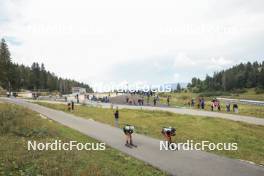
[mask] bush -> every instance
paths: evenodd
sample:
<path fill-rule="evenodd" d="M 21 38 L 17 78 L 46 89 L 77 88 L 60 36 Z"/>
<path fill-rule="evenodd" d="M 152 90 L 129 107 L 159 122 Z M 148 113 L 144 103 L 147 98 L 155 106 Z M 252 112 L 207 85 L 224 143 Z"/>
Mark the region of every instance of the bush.
<path fill-rule="evenodd" d="M 181 94 L 180 99 L 186 100 L 190 98 L 190 97 L 186 95 L 182 95 Z"/>
<path fill-rule="evenodd" d="M 230 93 L 219 91 L 213 92 L 209 91 L 211 92 L 204 92 L 199 94 L 200 97 L 208 97 L 223 96 L 230 96 Z"/>
<path fill-rule="evenodd" d="M 5 96 L 6 96 L 6 90 L 4 90 L 0 85 L 0 95 Z"/>
<path fill-rule="evenodd" d="M 264 93 L 264 88 L 259 87 L 255 88 L 255 90 L 256 94 L 260 94 Z"/>
<path fill-rule="evenodd" d="M 194 93 L 200 93 L 201 92 L 199 88 L 195 87 L 190 90 Z"/>
<path fill-rule="evenodd" d="M 248 91 L 245 89 L 234 89 L 236 90 L 232 90 L 231 92 L 237 94 L 247 93 L 246 92 Z"/>

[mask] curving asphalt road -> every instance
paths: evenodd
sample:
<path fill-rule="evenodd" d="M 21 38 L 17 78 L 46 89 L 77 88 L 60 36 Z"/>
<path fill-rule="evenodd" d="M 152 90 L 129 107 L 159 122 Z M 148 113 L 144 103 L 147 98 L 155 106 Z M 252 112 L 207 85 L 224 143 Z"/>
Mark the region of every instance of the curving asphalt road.
<path fill-rule="evenodd" d="M 151 106 L 139 106 L 122 104 L 118 104 L 104 103 L 91 101 L 87 101 L 84 103 L 89 105 L 106 108 L 110 108 L 113 104 L 114 109 L 117 105 L 119 109 L 139 109 L 148 110 L 155 111 L 153 110 L 160 111 L 165 111 L 179 114 L 188 115 L 202 116 L 216 118 L 221 118 L 230 120 L 243 122 L 255 125 L 260 125 L 264 126 L 264 118 L 261 118 L 249 116 L 234 114 L 223 113 L 219 112 L 215 112 L 200 110 L 187 108 L 181 107 L 169 107 L 165 106 L 161 107 L 155 106 L 157 107 Z M 64 102 L 46 100 L 40 100 L 40 102 L 53 103 L 66 103 Z M 30 102 L 33 100 L 26 100 Z M 263 106 L 263 110 L 264 112 L 264 108 Z"/>
<path fill-rule="evenodd" d="M 264 167 L 248 163 L 248 162 L 232 159 L 201 151 L 159 151 L 159 140 L 137 134 L 134 135 L 134 140 L 138 147 L 131 149 L 124 146 L 124 137 L 122 131 L 117 128 L 91 120 L 86 119 L 56 110 L 45 107 L 18 99 L 14 99 L 0 98 L 1 101 L 17 104 L 23 106 L 39 113 L 57 122 L 81 132 L 98 140 L 105 142 L 110 146 L 129 155 L 139 159 L 172 175 L 183 176 L 264 176 Z"/>

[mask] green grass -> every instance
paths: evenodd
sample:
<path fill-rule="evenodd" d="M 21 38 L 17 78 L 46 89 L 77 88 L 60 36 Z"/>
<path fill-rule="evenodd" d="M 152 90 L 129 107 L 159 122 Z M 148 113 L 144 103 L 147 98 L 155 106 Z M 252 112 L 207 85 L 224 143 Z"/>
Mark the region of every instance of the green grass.
<path fill-rule="evenodd" d="M 182 92 L 180 93 L 164 93 L 160 94 L 160 103 L 163 104 L 167 104 L 167 96 L 170 95 L 171 97 L 170 102 L 171 106 L 189 107 L 188 103 L 192 98 L 195 99 L 196 103 L 195 107 L 193 108 L 197 109 L 197 105 L 199 94 L 199 93 L 186 92 Z M 251 116 L 255 117 L 264 118 L 264 107 L 262 106 L 249 105 L 243 104 L 239 104 L 239 113 L 237 114 Z M 247 92 L 240 94 L 232 94 L 229 96 L 215 96 L 218 97 L 232 98 L 239 99 L 243 99 L 260 100 L 264 100 L 264 94 L 256 94 L 253 89 L 248 89 Z M 213 97 L 204 97 L 206 101 L 206 103 L 205 110 L 210 111 L 211 109 L 210 104 L 211 106 L 211 101 Z M 222 113 L 226 113 L 225 108 L 225 103 L 221 101 L 221 111 Z M 151 98 L 149 103 L 153 104 L 153 98 Z M 235 113 L 231 112 L 230 112 L 227 113 L 236 114 Z"/>
<path fill-rule="evenodd" d="M 264 93 L 259 93 L 258 95 L 255 91 L 255 89 L 246 89 L 246 92 L 242 93 L 238 94 L 240 93 L 234 93 L 229 96 L 222 96 L 225 97 L 239 99 L 246 99 L 253 100 L 264 101 Z"/>
<path fill-rule="evenodd" d="M 24 108 L 14 105 L 0 103 L 0 175 L 23 175 L 27 176 L 44 175 L 80 175 L 84 176 L 89 175 L 118 175 L 132 175 L 130 176 L 139 175 L 164 175 L 166 174 L 148 165 L 141 161 L 135 159 L 107 146 L 105 151 L 79 151 L 75 150 L 69 151 L 27 151 L 27 140 L 35 140 L 39 142 L 48 142 L 56 140 L 61 140 L 65 142 L 72 140 L 84 143 L 97 141 L 76 131 L 46 119 L 42 119 L 38 114 Z"/>
<path fill-rule="evenodd" d="M 186 140 L 193 140 L 197 142 L 207 140 L 216 143 L 220 142 L 231 143 L 235 142 L 238 143 L 238 151 L 211 151 L 214 153 L 234 158 L 252 161 L 259 164 L 264 164 L 264 127 L 238 122 L 218 118 L 202 117 L 198 117 L 186 115 L 181 115 L 168 112 L 158 111 L 136 110 L 120 109 L 120 122 L 121 126 L 127 123 L 134 125 L 136 128 L 136 132 L 142 134 L 156 138 L 162 139 L 160 132 L 162 127 L 169 126 L 177 127 L 177 134 L 173 141 L 178 142 L 186 142 Z M 109 109 L 90 107 L 81 105 L 76 107 L 75 111 L 69 112 L 85 118 L 92 118 L 97 121 L 109 124 L 114 126 L 113 110 Z M 37 103 L 51 108 L 68 112 L 66 109 L 66 105 L 62 104 Z"/>

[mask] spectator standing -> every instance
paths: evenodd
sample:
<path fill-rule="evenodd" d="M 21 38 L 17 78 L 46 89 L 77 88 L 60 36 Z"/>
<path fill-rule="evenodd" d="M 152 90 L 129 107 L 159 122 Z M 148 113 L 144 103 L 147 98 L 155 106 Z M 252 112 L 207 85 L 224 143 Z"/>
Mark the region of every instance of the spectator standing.
<path fill-rule="evenodd" d="M 191 99 L 191 106 L 194 107 L 195 101 L 194 103 L 194 99 Z"/>
<path fill-rule="evenodd" d="M 118 127 L 119 113 L 118 108 L 117 106 L 115 113 L 114 112 L 115 123 L 115 127 Z"/>
<path fill-rule="evenodd" d="M 170 106 L 170 96 L 168 96 L 167 99 L 167 105 Z"/>
<path fill-rule="evenodd" d="M 214 111 L 214 107 L 215 103 L 214 105 L 214 100 L 212 100 L 211 105 L 211 111 Z"/>
<path fill-rule="evenodd" d="M 216 101 L 218 102 L 218 106 L 216 107 L 218 107 L 218 111 L 221 111 L 221 106 L 220 101 Z"/>
<path fill-rule="evenodd" d="M 203 97 L 201 100 L 201 108 L 204 109 L 205 105 L 205 101 Z"/>
<path fill-rule="evenodd" d="M 226 104 L 226 112 L 230 112 L 230 103 L 228 101 Z"/>
<path fill-rule="evenodd" d="M 157 101 L 156 97 L 154 97 L 153 102 L 154 106 L 156 106 Z"/>
<path fill-rule="evenodd" d="M 198 98 L 197 108 L 200 109 L 201 102 L 201 98 Z"/>
<path fill-rule="evenodd" d="M 233 104 L 233 112 L 238 113 L 238 105 L 237 104 Z"/>
<path fill-rule="evenodd" d="M 71 101 L 71 109 L 73 112 L 74 108 L 74 101 Z"/>

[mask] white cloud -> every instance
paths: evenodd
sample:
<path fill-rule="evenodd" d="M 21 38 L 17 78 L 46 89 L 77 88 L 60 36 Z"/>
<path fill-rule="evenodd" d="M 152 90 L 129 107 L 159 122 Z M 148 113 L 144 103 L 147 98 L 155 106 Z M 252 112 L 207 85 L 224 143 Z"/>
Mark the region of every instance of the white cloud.
<path fill-rule="evenodd" d="M 133 1 L 116 0 L 112 1 L 102 0 L 95 1 L 79 0 L 70 0 L 66 1 L 58 0 L 22 0 L 18 1 L 12 0 L 0 1 L 0 11 L 4 6 L 4 10 L 0 14 L 8 18 L 7 22 L 0 22 L 0 37 L 7 36 L 15 37 L 22 44 L 18 46 L 10 44 L 13 60 L 17 62 L 29 65 L 34 61 L 44 62 L 47 68 L 62 76 L 82 80 L 103 81 L 107 82 L 115 79 L 111 74 L 117 65 L 135 62 L 153 64 L 153 71 L 159 71 L 160 76 L 155 79 L 164 79 L 162 75 L 168 54 L 174 59 L 173 66 L 180 75 L 186 69 L 195 69 L 199 67 L 204 67 L 199 73 L 214 69 L 211 65 L 223 68 L 237 62 L 232 55 L 237 54 L 233 48 L 240 48 L 246 44 L 240 41 L 251 39 L 251 35 L 263 35 L 264 25 L 263 21 L 264 11 L 260 9 L 262 2 L 253 3 L 243 0 L 228 1 L 205 0 L 199 1 L 194 0 L 186 1 L 137 0 Z M 152 58 L 157 56 L 161 58 L 164 56 L 164 62 L 152 62 Z M 145 72 L 145 80 L 151 79 L 153 74 Z M 132 76 L 135 69 L 131 67 L 129 71 Z M 128 78 L 124 77 L 119 80 L 125 80 Z M 150 60 L 147 62 L 142 60 Z"/>
<path fill-rule="evenodd" d="M 177 68 L 180 69 L 188 68 L 192 67 L 197 66 L 197 62 L 193 59 L 192 59 L 189 57 L 184 53 L 180 52 L 181 53 L 178 53 L 174 59 L 174 66 L 177 70 Z"/>
<path fill-rule="evenodd" d="M 176 73 L 174 73 L 173 78 L 174 76 L 174 81 L 180 81 L 182 80 L 179 80 L 180 76 L 180 74 Z"/>
<path fill-rule="evenodd" d="M 208 68 L 213 69 L 222 69 L 228 66 L 232 66 L 232 64 L 234 64 L 233 60 L 227 59 L 224 58 L 224 57 L 221 57 L 217 58 L 211 58 L 210 63 Z"/>

